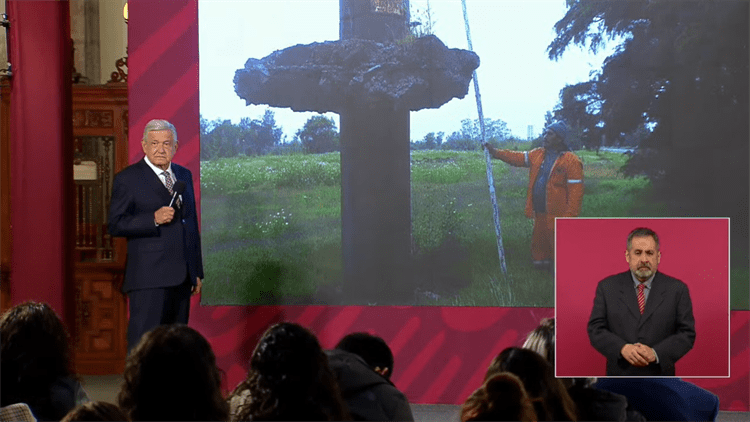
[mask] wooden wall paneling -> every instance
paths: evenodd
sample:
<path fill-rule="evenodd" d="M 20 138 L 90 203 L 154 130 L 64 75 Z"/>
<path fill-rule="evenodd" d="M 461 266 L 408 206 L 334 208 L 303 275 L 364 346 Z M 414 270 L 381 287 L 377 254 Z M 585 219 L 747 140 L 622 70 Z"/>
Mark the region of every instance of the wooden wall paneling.
<path fill-rule="evenodd" d="M 126 310 L 124 298 L 119 289 L 121 283 L 122 271 L 117 268 L 103 268 L 94 264 L 81 264 L 76 267 L 76 321 L 78 334 L 75 340 L 75 369 L 77 373 L 98 375 L 122 373 L 126 354 L 126 343 L 125 332 Z"/>
<path fill-rule="evenodd" d="M 76 182 L 76 237 L 77 261 L 75 265 L 76 291 L 76 337 L 74 341 L 74 357 L 76 372 L 80 374 L 105 374 L 122 373 L 126 354 L 126 337 L 127 317 L 126 300 L 121 290 L 126 254 L 126 240 L 119 238 L 111 239 L 106 232 L 106 216 L 112 176 L 127 165 L 127 128 L 128 124 L 127 87 L 123 82 L 101 86 L 85 86 L 77 85 L 73 87 L 73 130 L 78 152 L 77 164 L 81 165 L 80 158 L 91 159 L 91 148 L 103 148 L 106 153 L 99 151 L 96 162 L 90 175 L 80 176 L 88 170 L 83 165 Z M 84 151 L 83 142 L 88 144 L 89 151 Z M 110 244 L 113 248 L 101 247 Z"/>

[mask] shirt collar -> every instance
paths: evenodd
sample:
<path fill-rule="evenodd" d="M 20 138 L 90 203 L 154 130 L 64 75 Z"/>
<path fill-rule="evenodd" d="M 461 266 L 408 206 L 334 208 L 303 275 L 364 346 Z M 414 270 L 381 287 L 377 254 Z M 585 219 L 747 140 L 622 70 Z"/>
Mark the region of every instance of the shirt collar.
<path fill-rule="evenodd" d="M 636 290 L 639 284 L 644 284 L 646 289 L 650 290 L 652 282 L 656 274 L 656 272 L 647 280 L 645 282 L 641 283 L 631 271 L 631 276 L 633 280 L 634 284 L 634 288 L 635 286 Z"/>
<path fill-rule="evenodd" d="M 144 160 L 149 167 L 158 175 L 156 176 L 161 176 L 164 171 L 167 171 L 170 175 L 171 177 L 174 174 L 171 169 L 171 161 L 168 168 L 169 169 L 163 170 L 151 163 L 147 156 L 144 156 Z"/>

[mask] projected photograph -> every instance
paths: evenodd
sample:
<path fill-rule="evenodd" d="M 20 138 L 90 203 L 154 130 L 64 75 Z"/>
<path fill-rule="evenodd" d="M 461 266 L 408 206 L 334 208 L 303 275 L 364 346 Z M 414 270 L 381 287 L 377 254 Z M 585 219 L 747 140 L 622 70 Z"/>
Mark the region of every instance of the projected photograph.
<path fill-rule="evenodd" d="M 730 221 L 724 218 L 565 218 L 556 221 L 556 240 L 557 252 L 555 318 L 555 368 L 557 377 L 650 376 L 707 377 L 730 377 L 729 238 Z M 635 342 L 657 349 L 660 360 L 644 366 L 629 363 L 619 352 L 616 341 Z M 578 258 L 582 249 L 590 252 L 590 265 L 581 266 Z M 656 238 L 643 229 L 628 242 L 629 235 L 637 228 L 646 228 L 655 233 Z M 634 283 L 645 278 L 641 297 Z M 613 357 L 613 348 L 617 349 L 618 357 Z"/>
<path fill-rule="evenodd" d="M 241 1 L 199 0 L 201 230 L 205 275 L 202 305 L 248 305 L 497 306 L 552 307 L 554 303 L 555 217 L 731 217 L 731 274 L 732 308 L 748 308 L 748 3 L 739 1 L 674 3 L 600 2 L 533 1 L 385 0 Z"/>

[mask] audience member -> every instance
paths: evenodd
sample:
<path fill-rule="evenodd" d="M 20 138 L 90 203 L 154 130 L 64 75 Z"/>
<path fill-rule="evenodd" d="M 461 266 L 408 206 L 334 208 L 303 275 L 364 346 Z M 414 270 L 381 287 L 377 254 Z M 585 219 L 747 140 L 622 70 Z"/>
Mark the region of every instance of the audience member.
<path fill-rule="evenodd" d="M 0 391 L 0 406 L 22 403 L 26 403 L 38 420 L 59 420 L 78 404 L 89 400 L 71 368 L 70 351 L 67 332 L 61 320 L 49 305 L 30 301 L 15 306 L 0 317 L 0 372 L 2 389 Z"/>
<path fill-rule="evenodd" d="M 235 389 L 229 398 L 232 420 L 285 420 L 289 421 L 300 420 L 310 421 L 317 420 L 349 420 L 350 416 L 326 357 L 315 335 L 305 328 L 297 324 L 285 322 L 270 327 L 264 334 L 253 351 L 247 376 Z"/>
<path fill-rule="evenodd" d="M 535 329 L 528 334 L 522 348 L 535 351 L 547 360 L 554 368 L 555 362 L 555 322 L 554 318 L 543 318 Z"/>
<path fill-rule="evenodd" d="M 644 421 L 645 419 L 639 412 L 629 406 L 627 398 L 621 395 L 592 387 L 592 383 L 596 382 L 596 378 L 559 378 L 565 387 L 572 400 L 575 402 L 578 414 L 578 420 L 583 421 Z M 554 368 L 555 360 L 555 318 L 543 318 L 536 329 L 529 333 L 522 348 L 532 350 L 544 357 Z"/>
<path fill-rule="evenodd" d="M 24 403 L 16 403 L 11 405 L 0 407 L 0 422 L 37 422 L 37 419 L 33 415 L 28 405 Z"/>
<path fill-rule="evenodd" d="M 714 394 L 689 382 L 676 378 L 604 378 L 597 381 L 596 387 L 602 389 L 626 396 L 630 404 L 642 414 L 648 421 L 714 421 L 718 415 L 719 407 L 719 398 Z"/>
<path fill-rule="evenodd" d="M 194 329 L 182 324 L 162 325 L 145 334 L 127 358 L 124 373 L 124 383 L 118 397 L 119 406 L 132 421 L 148 420 L 219 421 L 228 420 L 228 406 L 221 392 L 221 374 L 216 365 L 215 355 L 206 339 Z"/>
<path fill-rule="evenodd" d="M 500 372 L 509 372 L 515 374 L 522 382 L 526 391 L 533 401 L 535 410 L 539 420 L 571 421 L 576 420 L 576 410 L 575 405 L 561 382 L 554 377 L 554 368 L 541 355 L 530 350 L 513 347 L 504 349 L 492 362 L 485 376 L 485 381 Z"/>
<path fill-rule="evenodd" d="M 339 350 L 343 350 L 360 356 L 370 367 L 381 375 L 389 379 L 393 371 L 394 363 L 394 358 L 391 349 L 382 338 L 363 332 L 355 332 L 347 335 L 341 339 L 335 348 Z"/>
<path fill-rule="evenodd" d="M 579 411 L 579 420 L 638 421 L 660 421 L 664 420 L 673 421 L 716 420 L 719 409 L 719 399 L 715 394 L 679 378 L 610 378 L 598 380 L 594 378 L 576 378 L 568 381 L 568 392 L 576 403 Z M 524 346 L 545 356 L 554 364 L 554 319 L 543 319 L 539 326 L 529 334 Z"/>
<path fill-rule="evenodd" d="M 111 403 L 100 401 L 88 402 L 78 406 L 72 410 L 63 418 L 61 422 L 71 422 L 78 421 L 82 422 L 87 421 L 124 421 L 128 420 L 127 415 L 117 406 Z"/>
<path fill-rule="evenodd" d="M 537 417 L 534 407 L 521 381 L 516 375 L 506 372 L 501 372 L 489 377 L 466 401 L 461 408 L 461 422 L 472 421 L 536 421 Z"/>
<path fill-rule="evenodd" d="M 347 404 L 352 417 L 356 420 L 379 421 L 387 420 L 406 421 L 414 420 L 408 401 L 403 393 L 398 390 L 390 380 L 393 366 L 393 355 L 387 344 L 382 338 L 365 333 L 353 333 L 344 337 L 338 344 L 334 350 L 326 351 L 330 366 L 336 376 L 343 399 Z"/>

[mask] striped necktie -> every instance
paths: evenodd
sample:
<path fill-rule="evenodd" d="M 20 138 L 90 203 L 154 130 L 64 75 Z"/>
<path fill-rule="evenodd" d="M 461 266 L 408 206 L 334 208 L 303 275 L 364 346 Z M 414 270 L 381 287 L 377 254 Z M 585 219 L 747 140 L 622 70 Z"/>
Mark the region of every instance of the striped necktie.
<path fill-rule="evenodd" d="M 173 187 L 174 185 L 173 180 L 169 172 L 163 170 L 162 175 L 164 176 L 165 180 L 165 185 L 171 196 L 173 193 Z"/>
<path fill-rule="evenodd" d="M 171 195 L 175 194 L 174 193 L 173 186 L 174 188 L 174 182 L 169 172 L 163 170 L 162 174 L 165 178 L 165 185 Z M 179 197 L 180 196 L 176 197 L 174 201 L 174 205 L 178 208 L 180 208 L 181 204 L 181 202 Z"/>
<path fill-rule="evenodd" d="M 642 283 L 638 285 L 638 297 L 637 295 L 639 309 L 641 314 L 643 314 L 645 309 L 645 293 L 644 295 L 645 284 Z"/>

